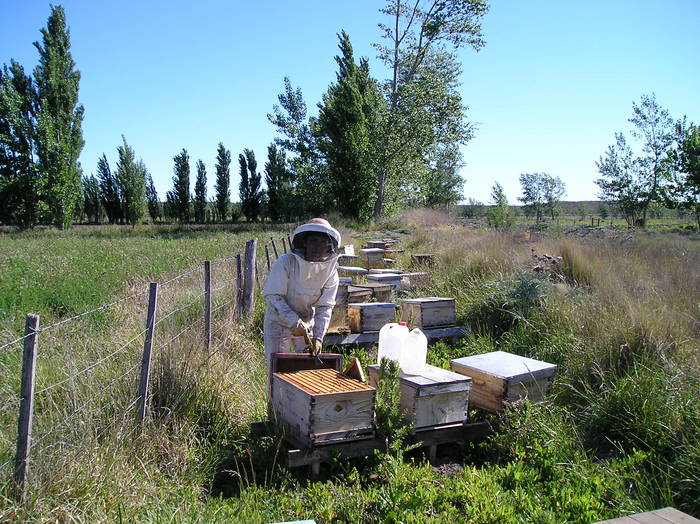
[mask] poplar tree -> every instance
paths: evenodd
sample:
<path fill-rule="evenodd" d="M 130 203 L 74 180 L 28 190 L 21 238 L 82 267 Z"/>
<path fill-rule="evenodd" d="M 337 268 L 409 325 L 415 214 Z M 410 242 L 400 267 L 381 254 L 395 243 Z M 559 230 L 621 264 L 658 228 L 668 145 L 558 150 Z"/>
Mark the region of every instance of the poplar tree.
<path fill-rule="evenodd" d="M 12 60 L 9 68 L 5 65 L 0 72 L 0 221 L 17 224 L 24 228 L 33 227 L 38 222 L 41 202 L 41 174 L 37 168 L 35 154 L 36 114 L 36 94 L 32 77 L 26 74 L 21 65 Z"/>
<path fill-rule="evenodd" d="M 262 195 L 261 188 L 261 176 L 257 169 L 257 162 L 253 151 L 246 148 L 239 156 L 239 163 L 241 180 L 239 186 L 239 194 L 241 201 L 241 211 L 248 221 L 257 221 L 261 208 Z"/>
<path fill-rule="evenodd" d="M 215 168 L 216 172 L 215 195 L 216 206 L 220 220 L 225 222 L 229 214 L 230 198 L 230 172 L 231 156 L 230 151 L 225 148 L 223 143 L 219 142 L 217 150 L 217 160 Z"/>
<path fill-rule="evenodd" d="M 185 148 L 173 158 L 174 162 L 174 169 L 172 199 L 173 210 L 175 217 L 179 219 L 182 223 L 189 223 L 190 219 L 190 177 L 189 156 Z"/>
<path fill-rule="evenodd" d="M 123 200 L 123 214 L 128 224 L 134 226 L 143 218 L 145 210 L 146 179 L 149 176 L 146 168 L 142 160 L 136 160 L 135 152 L 131 146 L 127 144 L 125 137 L 122 136 L 123 144 L 117 148 L 118 158 L 116 173 L 116 179 L 120 188 Z"/>
<path fill-rule="evenodd" d="M 268 215 L 272 221 L 277 221 L 281 219 L 288 219 L 293 197 L 289 182 L 286 168 L 285 151 L 279 148 L 273 143 L 268 146 L 268 157 L 265 167 L 265 179 L 267 188 L 268 202 Z"/>
<path fill-rule="evenodd" d="M 146 193 L 146 197 L 148 212 L 152 222 L 156 222 L 161 216 L 161 207 L 153 180 L 151 175 L 149 173 L 147 179 Z"/>
<path fill-rule="evenodd" d="M 207 181 L 206 174 L 206 167 L 202 160 L 198 160 L 196 165 L 197 169 L 197 173 L 194 190 L 194 215 L 196 223 L 204 223 L 206 220 L 206 208 L 207 204 L 206 195 L 207 191 L 206 186 Z"/>
<path fill-rule="evenodd" d="M 62 229 L 71 226 L 75 209 L 80 198 L 81 180 L 81 170 L 78 159 L 84 143 L 82 135 L 83 106 L 78 103 L 80 72 L 76 70 L 70 51 L 70 32 L 66 25 L 65 12 L 61 6 L 52 6 L 46 28 L 41 28 L 42 42 L 33 43 L 39 52 L 39 62 L 34 71 L 37 90 L 37 153 L 39 168 L 45 180 L 45 193 L 53 223 Z"/>
<path fill-rule="evenodd" d="M 122 199 L 119 187 L 116 178 L 112 173 L 107 159 L 105 154 L 98 160 L 97 169 L 97 177 L 100 189 L 100 198 L 110 224 L 121 222 L 123 217 L 122 210 Z"/>
<path fill-rule="evenodd" d="M 82 182 L 83 209 L 88 221 L 98 225 L 102 211 L 102 205 L 100 199 L 100 191 L 98 179 L 93 175 L 89 177 L 83 177 Z"/>

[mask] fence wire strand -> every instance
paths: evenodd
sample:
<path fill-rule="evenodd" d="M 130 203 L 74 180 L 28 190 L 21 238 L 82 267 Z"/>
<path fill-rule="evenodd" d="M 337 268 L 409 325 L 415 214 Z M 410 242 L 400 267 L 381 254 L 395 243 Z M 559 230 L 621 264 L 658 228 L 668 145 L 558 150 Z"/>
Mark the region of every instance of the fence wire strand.
<path fill-rule="evenodd" d="M 49 391 L 65 383 L 70 381 L 87 372 L 93 369 L 103 362 L 113 357 L 122 352 L 131 344 L 146 333 L 146 329 L 142 330 L 142 331 L 113 352 L 105 356 L 81 370 L 63 380 L 46 387 L 34 394 L 37 395 Z"/>
<path fill-rule="evenodd" d="M 172 311 L 171 311 L 161 318 L 157 319 L 154 326 L 158 325 L 166 320 L 175 314 L 179 312 L 187 309 L 193 305 L 201 299 L 206 294 L 203 292 L 198 295 L 191 301 L 185 305 L 178 308 Z"/>

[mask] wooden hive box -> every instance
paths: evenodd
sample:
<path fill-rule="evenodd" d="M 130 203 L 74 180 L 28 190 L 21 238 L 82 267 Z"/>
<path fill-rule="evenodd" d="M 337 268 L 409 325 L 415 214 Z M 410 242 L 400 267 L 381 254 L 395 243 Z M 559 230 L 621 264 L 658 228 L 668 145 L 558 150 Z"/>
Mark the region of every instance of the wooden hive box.
<path fill-rule="evenodd" d="M 362 303 L 369 302 L 372 298 L 372 291 L 362 287 L 353 285 L 348 287 L 348 303 Z"/>
<path fill-rule="evenodd" d="M 359 257 L 353 254 L 341 254 L 339 255 L 338 256 L 338 264 L 344 266 L 350 265 L 355 263 L 359 261 Z"/>
<path fill-rule="evenodd" d="M 424 329 L 428 329 L 454 326 L 456 321 L 455 306 L 455 298 L 429 297 L 423 298 L 405 299 L 401 301 L 401 320 L 405 322 L 411 327 L 416 327 Z"/>
<path fill-rule="evenodd" d="M 471 397 L 472 405 L 488 411 L 497 412 L 503 411 L 507 403 L 526 398 L 534 402 L 541 401 L 549 390 L 557 369 L 556 365 L 524 357 L 501 351 L 494 352 L 451 360 L 452 371 L 472 377 L 473 383 L 473 388 Z"/>
<path fill-rule="evenodd" d="M 354 333 L 362 333 L 375 332 L 379 331 L 384 324 L 394 322 L 397 305 L 392 303 L 385 303 L 376 302 L 372 303 L 349 303 L 348 310 L 351 332 Z"/>
<path fill-rule="evenodd" d="M 368 282 L 379 283 L 383 283 L 392 285 L 396 291 L 401 291 L 401 285 L 402 275 L 399 273 L 370 273 L 366 275 L 366 277 Z"/>
<path fill-rule="evenodd" d="M 394 259 L 396 259 L 396 255 L 400 253 L 403 253 L 405 251 L 402 249 L 385 249 L 385 255 L 384 253 L 385 258 Z"/>
<path fill-rule="evenodd" d="M 354 287 L 370 290 L 372 294 L 371 296 L 379 302 L 392 302 L 395 298 L 395 288 L 391 284 L 385 283 L 370 282 L 363 284 L 358 284 Z"/>
<path fill-rule="evenodd" d="M 401 274 L 404 272 L 402 270 L 394 268 L 373 268 L 369 270 L 368 274 L 388 274 L 392 275 Z"/>
<path fill-rule="evenodd" d="M 424 253 L 418 254 L 411 254 L 411 261 L 412 265 L 416 266 L 420 266 L 431 267 L 434 262 L 434 254 Z"/>
<path fill-rule="evenodd" d="M 400 375 L 400 404 L 406 420 L 413 423 L 415 431 L 427 430 L 443 425 L 461 423 L 467 420 L 468 402 L 471 388 L 472 378 L 426 364 L 422 375 Z M 369 381 L 370 385 L 377 387 L 379 369 L 379 365 L 370 365 L 368 369 Z"/>
<path fill-rule="evenodd" d="M 358 278 L 367 274 L 368 270 L 364 268 L 352 266 L 338 266 L 337 270 L 339 276 L 344 277 Z"/>
<path fill-rule="evenodd" d="M 377 268 L 384 268 L 384 254 L 385 250 L 382 248 L 366 248 L 360 250 L 363 261 L 363 265 L 368 269 Z"/>
<path fill-rule="evenodd" d="M 345 376 L 333 369 L 317 369 L 283 373 L 273 373 L 271 395 L 276 424 L 290 442 L 304 448 L 353 440 L 372 438 L 374 434 L 374 421 L 375 388 L 354 379 Z"/>
<path fill-rule="evenodd" d="M 387 242 L 384 240 L 371 240 L 373 241 L 368 241 L 365 245 L 365 249 L 378 248 L 384 250 L 387 248 Z"/>
<path fill-rule="evenodd" d="M 348 312 L 348 284 L 342 282 L 338 287 L 335 298 L 336 302 L 333 308 L 331 317 L 327 331 L 329 333 L 349 333 L 350 331 Z"/>

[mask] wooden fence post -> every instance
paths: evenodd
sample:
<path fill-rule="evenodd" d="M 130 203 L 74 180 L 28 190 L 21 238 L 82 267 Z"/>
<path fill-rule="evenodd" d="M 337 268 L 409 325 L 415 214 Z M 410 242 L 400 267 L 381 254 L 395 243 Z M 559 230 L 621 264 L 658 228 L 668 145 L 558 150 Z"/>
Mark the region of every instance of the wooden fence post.
<path fill-rule="evenodd" d="M 208 355 L 211 351 L 211 303 L 212 299 L 211 294 L 211 266 L 210 261 L 205 261 L 204 264 L 204 330 L 206 349 Z"/>
<path fill-rule="evenodd" d="M 15 461 L 15 479 L 18 498 L 23 503 L 27 501 L 28 487 L 28 472 L 29 468 L 28 459 L 31 446 L 35 377 L 37 345 L 38 346 L 39 315 L 29 314 L 26 318 L 22 369 L 20 393 L 20 407 L 18 419 L 18 431 Z"/>
<path fill-rule="evenodd" d="M 287 234 L 287 240 L 290 253 L 292 250 L 292 242 L 291 238 L 289 234 Z"/>
<path fill-rule="evenodd" d="M 241 317 L 241 313 L 243 302 L 243 273 L 242 269 L 241 254 L 236 254 L 237 272 L 236 295 L 236 317 L 239 318 Z"/>
<path fill-rule="evenodd" d="M 265 246 L 265 252 L 267 267 L 268 272 L 270 271 L 271 267 L 270 256 L 267 244 Z"/>
<path fill-rule="evenodd" d="M 288 252 L 287 249 L 286 242 L 284 237 L 282 237 L 282 244 L 283 250 L 285 254 Z"/>
<path fill-rule="evenodd" d="M 276 260 L 277 258 L 278 260 L 279 256 L 276 244 L 275 243 L 274 238 L 271 237 L 271 242 L 273 249 Z"/>
<path fill-rule="evenodd" d="M 157 303 L 158 282 L 151 282 L 149 288 L 149 299 L 146 326 L 146 333 L 144 341 L 144 349 L 143 353 L 138 396 L 138 403 L 137 418 L 139 425 L 143 426 L 145 421 L 150 375 L 151 356 L 154 333 Z"/>
<path fill-rule="evenodd" d="M 257 239 L 253 238 L 246 243 L 245 256 L 245 277 L 244 282 L 243 305 L 242 313 L 246 318 L 252 313 L 254 305 L 254 285 L 256 278 L 256 257 Z"/>

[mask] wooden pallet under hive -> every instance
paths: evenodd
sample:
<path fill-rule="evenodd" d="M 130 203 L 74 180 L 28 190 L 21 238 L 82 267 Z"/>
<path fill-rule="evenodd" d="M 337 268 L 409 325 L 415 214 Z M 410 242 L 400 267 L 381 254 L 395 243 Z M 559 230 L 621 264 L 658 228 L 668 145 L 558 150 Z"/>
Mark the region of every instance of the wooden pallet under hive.
<path fill-rule="evenodd" d="M 371 438 L 374 436 L 374 424 L 373 420 L 376 389 L 359 381 L 345 376 L 333 369 L 316 369 L 285 373 L 274 373 L 272 379 L 272 403 L 276 424 L 290 442 L 296 445 L 307 448 L 326 444 Z"/>

